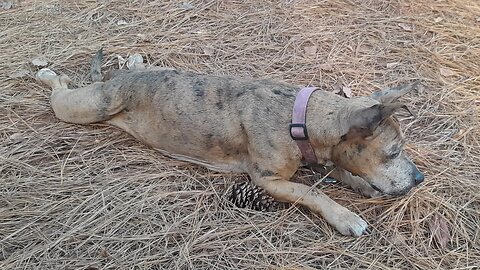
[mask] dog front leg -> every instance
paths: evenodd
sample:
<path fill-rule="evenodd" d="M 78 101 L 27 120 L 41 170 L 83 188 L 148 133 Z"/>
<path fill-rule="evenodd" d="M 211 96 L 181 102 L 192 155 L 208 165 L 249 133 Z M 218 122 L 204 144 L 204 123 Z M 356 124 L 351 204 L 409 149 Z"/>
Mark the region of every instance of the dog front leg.
<path fill-rule="evenodd" d="M 291 182 L 280 177 L 272 176 L 261 176 L 262 172 L 254 172 L 252 178 L 253 182 L 262 188 L 276 200 L 293 203 L 298 203 L 307 207 L 312 211 L 319 214 L 324 217 L 327 222 L 343 235 L 361 236 L 366 230 L 368 226 L 366 222 L 356 214 L 335 202 L 318 189 L 309 187 L 303 184 Z"/>

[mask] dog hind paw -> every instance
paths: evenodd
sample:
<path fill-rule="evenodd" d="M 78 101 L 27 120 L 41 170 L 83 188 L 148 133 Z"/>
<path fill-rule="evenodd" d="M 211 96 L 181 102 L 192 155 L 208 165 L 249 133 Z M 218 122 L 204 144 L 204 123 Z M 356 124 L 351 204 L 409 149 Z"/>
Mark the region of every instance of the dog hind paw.
<path fill-rule="evenodd" d="M 71 81 L 68 76 L 64 75 L 57 75 L 55 72 L 48 68 L 43 68 L 38 71 L 36 75 L 36 79 L 53 88 L 61 88 L 59 87 L 67 88 L 69 82 L 71 82 Z"/>

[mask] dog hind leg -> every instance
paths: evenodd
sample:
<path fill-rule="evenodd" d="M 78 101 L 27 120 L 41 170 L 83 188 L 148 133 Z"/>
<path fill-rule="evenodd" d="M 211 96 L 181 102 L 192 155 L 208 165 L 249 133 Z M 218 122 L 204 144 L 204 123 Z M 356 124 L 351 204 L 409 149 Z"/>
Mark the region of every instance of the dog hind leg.
<path fill-rule="evenodd" d="M 68 84 L 70 80 L 64 75 L 59 76 L 49 69 L 41 69 L 37 74 L 37 79 L 41 81 L 53 89 L 50 99 L 51 105 L 57 117 L 66 122 L 81 124 L 88 124 L 107 120 L 124 109 L 125 105 L 121 97 L 114 94 L 118 91 L 113 91 L 107 87 L 104 82 L 96 82 L 87 86 L 75 89 L 69 89 Z"/>

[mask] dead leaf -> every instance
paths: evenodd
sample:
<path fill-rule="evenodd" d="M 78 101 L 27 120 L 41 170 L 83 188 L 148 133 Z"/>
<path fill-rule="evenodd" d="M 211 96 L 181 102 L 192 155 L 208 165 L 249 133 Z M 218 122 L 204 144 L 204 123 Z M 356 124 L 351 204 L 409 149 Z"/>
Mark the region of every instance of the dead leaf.
<path fill-rule="evenodd" d="M 334 67 L 330 64 L 324 63 L 326 64 L 322 64 L 319 66 L 322 70 L 331 72 L 334 71 Z"/>
<path fill-rule="evenodd" d="M 126 62 L 126 61 L 122 56 L 118 55 L 117 56 L 118 63 L 119 65 L 119 69 L 122 69 Z"/>
<path fill-rule="evenodd" d="M 102 248 L 99 252 L 99 254 L 100 256 L 105 258 L 110 256 L 110 255 L 106 249 L 104 248 Z"/>
<path fill-rule="evenodd" d="M 452 138 L 458 141 L 459 140 L 461 140 L 463 136 L 464 136 L 466 131 L 463 129 L 459 129 L 453 136 Z"/>
<path fill-rule="evenodd" d="M 477 17 L 476 20 L 478 22 L 480 22 L 480 17 Z"/>
<path fill-rule="evenodd" d="M 438 17 L 434 19 L 435 24 L 436 23 L 438 23 L 444 20 L 443 19 L 442 17 Z"/>
<path fill-rule="evenodd" d="M 399 26 L 404 30 L 410 32 L 412 31 L 412 26 L 408 24 L 402 23 L 398 23 Z"/>
<path fill-rule="evenodd" d="M 2 9 L 6 9 L 4 10 L 11 9 L 13 6 L 13 1 L 11 0 L 6 0 L 2 1 L 1 5 Z"/>
<path fill-rule="evenodd" d="M 425 87 L 422 83 L 418 83 L 416 86 L 417 93 L 421 95 L 423 95 L 424 94 L 426 90 Z"/>
<path fill-rule="evenodd" d="M 403 235 L 402 234 L 397 232 L 394 236 L 393 238 L 393 242 L 398 245 L 402 245 L 406 244 L 407 238 Z"/>
<path fill-rule="evenodd" d="M 29 73 L 29 71 L 25 69 L 21 69 L 9 75 L 10 78 L 21 78 L 26 77 Z"/>
<path fill-rule="evenodd" d="M 399 65 L 399 62 L 393 62 L 391 63 L 387 63 L 386 66 L 388 68 L 393 68 Z"/>
<path fill-rule="evenodd" d="M 435 241 L 437 242 L 440 247 L 446 249 L 447 245 L 451 238 L 450 231 L 448 224 L 445 218 L 441 215 L 437 213 L 433 216 L 431 220 L 429 220 L 429 227 L 430 231 L 434 237 Z"/>
<path fill-rule="evenodd" d="M 152 40 L 152 36 L 140 33 L 136 35 L 139 39 L 140 41 L 147 42 L 151 42 Z"/>
<path fill-rule="evenodd" d="M 340 78 L 335 84 L 333 87 L 333 93 L 347 98 L 351 98 L 352 96 L 352 92 L 351 88 L 343 84 L 343 82 Z"/>
<path fill-rule="evenodd" d="M 333 87 L 333 93 L 339 95 L 343 95 L 341 94 L 342 90 L 343 82 L 341 78 L 338 80 L 337 81 Z"/>
<path fill-rule="evenodd" d="M 191 3 L 187 2 L 183 2 L 180 6 L 180 8 L 188 10 L 193 9 L 194 7 Z"/>
<path fill-rule="evenodd" d="M 139 53 L 135 53 L 127 58 L 127 60 L 126 65 L 128 69 L 144 69 L 145 67 L 143 61 L 143 57 Z"/>
<path fill-rule="evenodd" d="M 342 89 L 342 91 L 345 97 L 350 98 L 352 97 L 352 92 L 351 88 L 350 88 L 347 86 L 343 86 Z"/>
<path fill-rule="evenodd" d="M 38 57 L 40 58 L 36 58 L 31 61 L 32 64 L 38 67 L 44 67 L 48 65 L 48 61 L 44 58 L 42 57 Z"/>
<path fill-rule="evenodd" d="M 203 48 L 204 54 L 208 55 L 209 56 L 215 55 L 214 54 L 215 51 L 213 47 L 207 46 Z"/>
<path fill-rule="evenodd" d="M 448 68 L 440 68 L 439 70 L 441 75 L 446 77 L 455 76 L 456 74 L 455 72 Z"/>
<path fill-rule="evenodd" d="M 121 19 L 117 21 L 117 25 L 121 26 L 122 25 L 126 25 L 129 23 L 125 21 L 126 20 Z"/>
<path fill-rule="evenodd" d="M 311 58 L 315 58 L 316 56 L 317 50 L 319 48 L 315 45 L 311 46 L 308 46 L 304 47 L 304 51 L 306 56 Z"/>
<path fill-rule="evenodd" d="M 24 140 L 24 135 L 23 137 L 22 133 L 15 133 L 9 136 L 10 141 L 14 144 L 18 143 Z"/>

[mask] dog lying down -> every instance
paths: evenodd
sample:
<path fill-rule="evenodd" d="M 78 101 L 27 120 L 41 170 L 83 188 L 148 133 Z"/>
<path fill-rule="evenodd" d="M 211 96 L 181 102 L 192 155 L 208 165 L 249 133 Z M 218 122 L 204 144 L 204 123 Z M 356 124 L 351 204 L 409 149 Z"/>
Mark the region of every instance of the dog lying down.
<path fill-rule="evenodd" d="M 406 106 L 394 101 L 415 87 L 412 85 L 385 90 L 368 97 L 356 97 L 349 99 L 322 90 L 312 91 L 302 100 L 299 93 L 302 87 L 269 80 L 247 79 L 224 76 L 204 75 L 174 70 L 119 70 L 108 73 L 102 80 L 74 90 L 68 88 L 69 79 L 65 75 L 59 76 L 49 69 L 41 69 L 37 75 L 38 79 L 53 89 L 50 100 L 55 116 L 66 122 L 81 124 L 105 122 L 120 128 L 144 143 L 171 157 L 199 164 L 213 170 L 248 173 L 253 183 L 262 188 L 276 200 L 300 204 L 319 214 L 343 235 L 361 236 L 367 229 L 367 223 L 359 216 L 334 201 L 319 190 L 303 184 L 289 181 L 299 167 L 306 164 L 307 156 L 319 164 L 333 163 L 336 167 L 330 176 L 345 183 L 365 196 L 376 196 L 381 194 L 402 195 L 424 180 L 424 176 L 402 150 L 405 143 L 401 130 L 392 115 Z M 304 125 L 292 122 L 292 110 L 296 102 L 308 109 Z M 92 78 L 100 80 L 101 49 L 92 60 Z"/>

